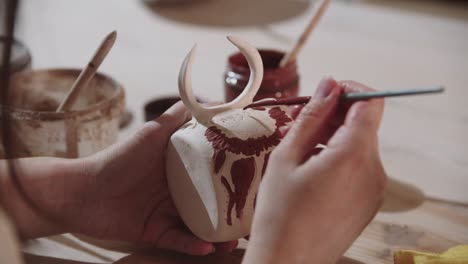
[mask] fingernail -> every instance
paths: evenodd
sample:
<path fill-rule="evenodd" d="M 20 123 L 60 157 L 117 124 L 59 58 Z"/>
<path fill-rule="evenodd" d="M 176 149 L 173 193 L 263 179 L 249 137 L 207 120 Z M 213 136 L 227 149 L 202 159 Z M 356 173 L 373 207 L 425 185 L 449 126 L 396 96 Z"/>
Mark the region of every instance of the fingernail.
<path fill-rule="evenodd" d="M 336 85 L 336 81 L 330 76 L 324 76 L 321 81 L 320 81 L 318 86 L 314 97 L 318 98 L 319 99 L 323 99 L 327 97 L 333 90 L 334 86 Z"/>
<path fill-rule="evenodd" d="M 341 82 L 338 84 L 339 86 L 343 91 L 343 92 L 347 93 L 349 92 L 353 92 L 355 89 L 352 88 L 354 87 L 347 82 Z"/>
<path fill-rule="evenodd" d="M 364 118 L 363 115 L 365 114 L 365 110 L 367 106 L 368 103 L 366 102 L 359 102 L 354 105 L 356 106 L 351 108 L 350 118 L 352 122 L 358 122 L 363 121 L 360 119 Z"/>
<path fill-rule="evenodd" d="M 299 114 L 303 107 L 303 105 L 293 105 L 295 106 L 290 106 L 290 114 L 293 120 L 295 120 Z"/>
<path fill-rule="evenodd" d="M 288 131 L 289 131 L 290 127 L 291 126 L 283 126 L 279 128 L 278 129 L 281 135 L 281 138 L 284 138 Z"/>

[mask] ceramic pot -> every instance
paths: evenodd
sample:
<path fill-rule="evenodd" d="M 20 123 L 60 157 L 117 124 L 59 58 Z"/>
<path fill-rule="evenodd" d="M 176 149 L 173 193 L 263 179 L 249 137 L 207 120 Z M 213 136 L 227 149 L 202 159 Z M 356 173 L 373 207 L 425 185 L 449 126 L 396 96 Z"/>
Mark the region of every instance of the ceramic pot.
<path fill-rule="evenodd" d="M 183 63 L 179 77 L 179 90 L 180 96 L 187 108 L 191 111 L 193 118 L 172 135 L 168 148 L 166 169 L 170 191 L 177 210 L 185 223 L 195 235 L 206 241 L 219 242 L 242 238 L 249 234 L 259 184 L 266 167 L 270 153 L 281 140 L 279 128 L 292 121 L 285 107 L 280 106 L 243 109 L 251 103 L 260 86 L 263 74 L 262 60 L 257 50 L 238 38 L 229 37 L 230 41 L 240 49 L 247 59 L 252 74 L 243 92 L 231 102 L 216 106 L 208 107 L 199 104 L 192 93 L 190 78 L 194 50 L 192 50 Z"/>
<path fill-rule="evenodd" d="M 14 158 L 40 156 L 75 158 L 88 156 L 101 150 L 117 141 L 119 129 L 119 121 L 125 105 L 125 95 L 122 86 L 109 76 L 97 73 L 90 82 L 87 88 L 82 91 L 72 110 L 65 112 L 55 112 L 58 106 L 65 96 L 81 71 L 77 69 L 43 69 L 45 70 L 24 71 L 16 73 L 11 76 L 11 87 L 8 99 L 8 105 L 0 105 L 0 122 L 4 122 L 9 130 L 9 135 L 8 158 Z M 0 144 L 0 158 L 5 158 L 5 149 Z"/>

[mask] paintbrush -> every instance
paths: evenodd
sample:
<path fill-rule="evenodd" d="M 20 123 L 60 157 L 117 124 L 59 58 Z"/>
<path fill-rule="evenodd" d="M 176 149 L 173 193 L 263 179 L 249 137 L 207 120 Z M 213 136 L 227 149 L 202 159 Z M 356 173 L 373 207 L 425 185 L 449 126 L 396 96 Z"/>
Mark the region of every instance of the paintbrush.
<path fill-rule="evenodd" d="M 55 112 L 69 111 L 71 109 L 78 98 L 81 90 L 88 85 L 89 81 L 93 78 L 99 67 L 109 52 L 115 42 L 117 33 L 114 31 L 109 34 L 106 37 L 102 42 L 92 58 L 87 65 L 81 72 L 77 79 L 76 79 L 68 93 Z"/>
<path fill-rule="evenodd" d="M 296 60 L 297 57 L 300 51 L 306 42 L 311 33 L 315 28 L 319 22 L 321 18 L 325 12 L 330 2 L 330 0 L 323 0 L 304 31 L 301 35 L 293 49 L 288 53 L 284 56 L 280 62 L 279 67 L 283 67 L 289 63 Z"/>
<path fill-rule="evenodd" d="M 446 89 L 442 86 L 437 86 L 433 87 L 419 89 L 412 89 L 392 91 L 379 91 L 359 92 L 355 92 L 345 93 L 340 96 L 341 101 L 353 101 L 366 100 L 374 98 L 392 97 L 403 96 L 416 95 L 436 93 L 441 93 Z M 311 100 L 312 96 L 300 96 L 302 97 L 297 97 L 281 99 L 267 99 L 252 103 L 243 109 L 249 108 L 266 106 L 279 105 L 294 105 L 305 104 Z"/>

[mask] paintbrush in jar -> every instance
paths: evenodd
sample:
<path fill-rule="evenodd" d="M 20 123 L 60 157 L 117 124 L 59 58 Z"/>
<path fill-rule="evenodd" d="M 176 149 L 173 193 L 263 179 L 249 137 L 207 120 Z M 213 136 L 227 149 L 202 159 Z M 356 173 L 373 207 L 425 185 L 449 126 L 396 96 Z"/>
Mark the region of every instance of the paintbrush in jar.
<path fill-rule="evenodd" d="M 300 37 L 293 49 L 288 53 L 284 56 L 280 62 L 279 67 L 283 67 L 289 63 L 296 60 L 297 57 L 300 51 L 306 42 L 311 33 L 317 25 L 320 20 L 325 12 L 330 2 L 330 0 L 323 0 L 306 28 Z"/>
<path fill-rule="evenodd" d="M 433 87 L 419 89 L 412 89 L 392 91 L 379 91 L 359 92 L 355 92 L 345 93 L 340 96 L 341 101 L 355 101 L 366 100 L 374 98 L 393 97 L 401 96 L 418 95 L 424 94 L 441 93 L 446 89 L 442 86 L 437 86 Z M 252 103 L 243 109 L 249 108 L 265 106 L 280 105 L 294 105 L 305 104 L 311 100 L 312 96 L 300 96 L 302 97 L 297 97 L 281 99 L 267 99 Z"/>
<path fill-rule="evenodd" d="M 69 111 L 71 109 L 78 98 L 81 90 L 88 85 L 89 81 L 93 78 L 99 67 L 113 46 L 115 42 L 117 34 L 117 31 L 111 31 L 102 42 L 92 58 L 87 65 L 81 72 L 77 79 L 76 79 L 68 93 L 55 112 Z"/>

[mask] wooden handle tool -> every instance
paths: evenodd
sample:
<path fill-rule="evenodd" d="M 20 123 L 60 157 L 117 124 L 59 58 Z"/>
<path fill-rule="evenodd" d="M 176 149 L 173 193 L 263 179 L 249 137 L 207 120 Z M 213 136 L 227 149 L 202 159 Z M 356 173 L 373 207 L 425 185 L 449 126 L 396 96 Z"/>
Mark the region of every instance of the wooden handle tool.
<path fill-rule="evenodd" d="M 290 62 L 295 61 L 300 51 L 306 42 L 309 36 L 318 23 L 325 12 L 330 2 L 330 0 L 323 0 L 319 7 L 306 28 L 300 37 L 293 49 L 283 57 L 279 65 L 279 67 L 283 67 L 286 65 Z"/>
<path fill-rule="evenodd" d="M 94 55 L 85 68 L 81 72 L 77 79 L 76 79 L 68 93 L 55 112 L 70 111 L 78 98 L 81 90 L 86 87 L 97 71 L 97 70 L 113 46 L 118 32 L 114 31 L 107 35 L 107 36 L 96 51 Z"/>

